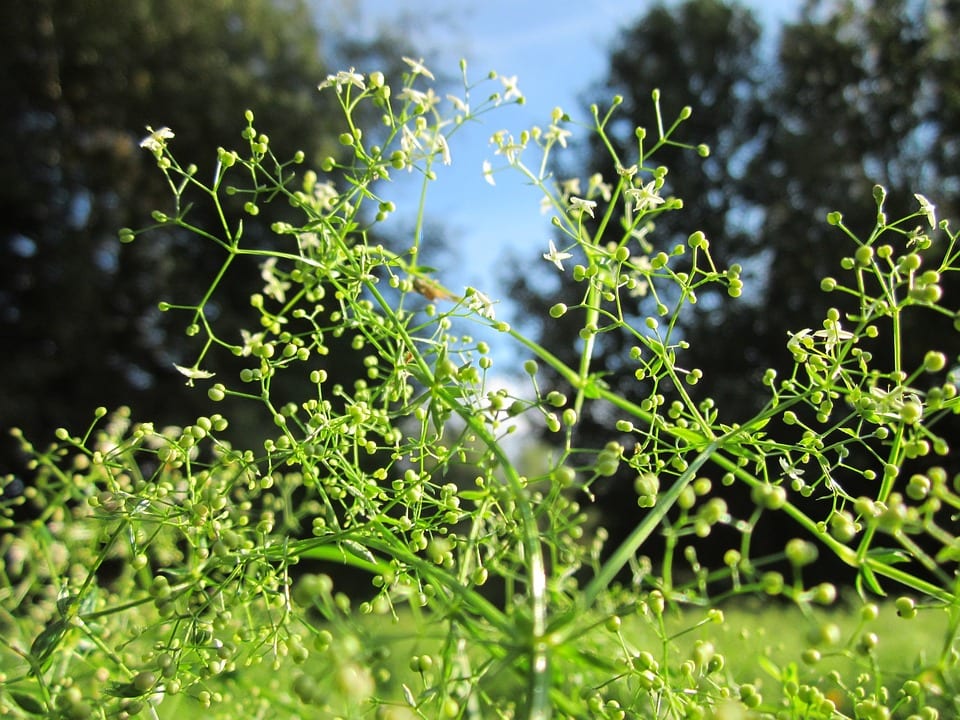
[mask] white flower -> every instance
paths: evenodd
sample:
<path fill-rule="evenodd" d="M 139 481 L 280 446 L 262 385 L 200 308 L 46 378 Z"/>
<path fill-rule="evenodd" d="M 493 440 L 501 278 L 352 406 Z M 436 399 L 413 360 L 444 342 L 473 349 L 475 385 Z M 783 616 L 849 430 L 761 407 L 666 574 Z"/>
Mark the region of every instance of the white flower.
<path fill-rule="evenodd" d="M 497 146 L 495 154 L 504 156 L 511 165 L 516 162 L 520 154 L 526 147 L 527 138 L 521 134 L 521 142 L 516 142 L 512 136 L 504 131 L 499 131 L 491 137 L 491 142 Z"/>
<path fill-rule="evenodd" d="M 579 218 L 586 212 L 592 219 L 594 216 L 594 209 L 597 204 L 597 202 L 573 196 L 569 200 L 571 211 L 577 213 Z"/>
<path fill-rule="evenodd" d="M 824 348 L 827 353 L 832 353 L 837 344 L 855 338 L 854 334 L 848 331 L 842 330 L 839 321 L 827 329 L 818 330 L 812 333 L 813 337 L 822 341 Z"/>
<path fill-rule="evenodd" d="M 254 344 L 261 344 L 265 333 L 259 333 L 253 334 L 244 329 L 241 329 L 242 344 L 241 356 L 246 357 L 251 355 Z"/>
<path fill-rule="evenodd" d="M 565 180 L 560 183 L 560 188 L 562 196 L 566 198 L 575 195 L 579 195 L 581 192 L 580 177 L 574 177 L 569 179 Z"/>
<path fill-rule="evenodd" d="M 190 368 L 174 364 L 174 367 L 182 374 L 188 378 L 187 385 L 192 387 L 195 379 L 207 379 L 213 377 L 216 373 L 202 370 L 196 367 Z"/>
<path fill-rule="evenodd" d="M 317 206 L 327 211 L 333 211 L 336 201 L 340 199 L 339 192 L 332 181 L 321 182 L 317 182 L 313 189 L 313 194 L 316 200 Z"/>
<path fill-rule="evenodd" d="M 633 227 L 633 222 L 623 224 L 623 226 L 628 232 L 631 238 L 637 240 L 641 247 L 645 248 L 645 252 L 650 252 L 652 247 L 646 237 L 653 231 L 655 226 L 652 222 L 648 222 L 638 227 Z"/>
<path fill-rule="evenodd" d="M 495 320 L 494 302 L 485 294 L 473 288 L 467 288 L 466 294 L 468 306 L 482 317 L 491 320 Z"/>
<path fill-rule="evenodd" d="M 321 240 L 319 235 L 315 232 L 305 232 L 303 233 L 297 233 L 297 240 L 301 251 L 314 250 L 321 248 Z"/>
<path fill-rule="evenodd" d="M 434 145 L 435 151 L 440 153 L 443 164 L 449 166 L 452 161 L 448 142 L 445 135 L 437 131 L 435 138 Z"/>
<path fill-rule="evenodd" d="M 562 128 L 552 123 L 548 128 L 545 138 L 549 141 L 559 143 L 561 147 L 566 148 L 567 146 L 567 138 L 573 135 L 571 131 Z"/>
<path fill-rule="evenodd" d="M 169 127 L 165 127 L 155 130 L 151 127 L 147 125 L 147 129 L 150 134 L 140 142 L 140 147 L 148 150 L 153 153 L 158 154 L 163 151 L 166 145 L 166 141 L 175 137 L 174 133 Z"/>
<path fill-rule="evenodd" d="M 423 58 L 416 60 L 406 57 L 401 59 L 411 67 L 413 76 L 422 75 L 432 80 L 435 80 L 434 75 L 425 67 Z"/>
<path fill-rule="evenodd" d="M 421 105 L 425 107 L 427 103 L 427 97 L 425 92 L 408 87 L 404 87 L 398 95 L 398 99 L 411 102 L 416 105 Z"/>
<path fill-rule="evenodd" d="M 405 154 L 412 155 L 414 150 L 422 150 L 423 148 L 417 135 L 410 129 L 408 125 L 404 124 L 401 128 L 401 138 L 400 140 L 401 148 Z"/>
<path fill-rule="evenodd" d="M 261 265 L 261 278 L 265 281 L 264 290 L 264 294 L 276 300 L 281 303 L 285 302 L 285 292 L 291 287 L 291 283 L 282 280 L 278 277 L 276 269 L 277 257 L 270 257 Z"/>
<path fill-rule="evenodd" d="M 638 213 L 650 209 L 652 209 L 665 202 L 663 198 L 658 195 L 655 180 L 648 183 L 638 188 L 632 188 L 625 191 L 625 195 L 632 199 L 634 203 L 633 211 Z"/>
<path fill-rule="evenodd" d="M 501 76 L 500 79 L 504 86 L 505 90 L 503 100 L 507 102 L 514 98 L 520 99 L 524 98 L 517 86 L 518 79 L 516 75 L 511 77 L 505 77 Z"/>
<path fill-rule="evenodd" d="M 558 251 L 552 239 L 549 243 L 549 252 L 542 255 L 543 258 L 551 262 L 562 272 L 564 269 L 562 265 L 562 260 L 573 257 L 571 253 Z"/>
<path fill-rule="evenodd" d="M 463 99 L 451 94 L 445 95 L 449 101 L 453 104 L 457 112 L 461 112 L 469 115 L 469 105 Z"/>
<path fill-rule="evenodd" d="M 398 95 L 399 99 L 412 102 L 416 106 L 424 111 L 438 104 L 440 99 L 430 87 L 426 92 L 407 87 L 402 90 Z"/>
<path fill-rule="evenodd" d="M 778 460 L 778 461 L 784 474 L 792 480 L 803 483 L 801 476 L 805 473 L 803 469 L 798 468 L 782 455 Z"/>
<path fill-rule="evenodd" d="M 319 84 L 318 89 L 322 90 L 328 87 L 334 86 L 339 94 L 344 85 L 351 85 L 355 86 L 361 90 L 365 90 L 365 85 L 363 75 L 354 71 L 353 67 L 348 71 L 341 71 L 334 75 L 328 75 L 325 81 Z"/>
<path fill-rule="evenodd" d="M 598 192 L 605 202 L 609 202 L 612 196 L 612 187 L 610 184 L 603 182 L 603 176 L 599 173 L 595 173 L 589 178 L 587 195 L 592 196 L 596 192 Z"/>
<path fill-rule="evenodd" d="M 484 160 L 482 164 L 482 174 L 485 181 L 491 186 L 495 186 L 495 181 L 493 177 L 493 171 L 491 163 L 487 160 Z"/>
<path fill-rule="evenodd" d="M 932 229 L 935 228 L 936 224 L 935 205 L 929 201 L 926 197 L 920 194 L 915 194 L 915 197 L 919 203 L 921 212 L 925 215 Z"/>

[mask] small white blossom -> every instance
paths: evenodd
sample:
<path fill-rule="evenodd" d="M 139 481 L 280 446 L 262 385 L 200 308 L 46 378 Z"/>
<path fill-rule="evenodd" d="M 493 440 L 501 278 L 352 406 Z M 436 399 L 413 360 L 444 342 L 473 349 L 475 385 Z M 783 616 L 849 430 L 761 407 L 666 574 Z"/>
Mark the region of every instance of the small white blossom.
<path fill-rule="evenodd" d="M 664 199 L 658 194 L 655 181 L 650 182 L 638 188 L 631 188 L 625 191 L 625 195 L 632 199 L 634 203 L 633 211 L 638 213 L 647 210 L 652 209 L 664 203 Z"/>
<path fill-rule="evenodd" d="M 517 86 L 518 79 L 516 75 L 511 77 L 505 77 L 501 76 L 500 79 L 504 86 L 505 90 L 503 100 L 507 102 L 514 98 L 520 99 L 524 98 Z"/>
<path fill-rule="evenodd" d="M 434 145 L 435 151 L 440 153 L 443 164 L 449 166 L 452 161 L 448 142 L 445 135 L 439 132 L 437 132 L 435 136 Z"/>
<path fill-rule="evenodd" d="M 638 166 L 635 164 L 627 168 L 626 168 L 619 164 L 617 164 L 616 171 L 619 175 L 623 177 L 632 178 L 638 171 Z"/>
<path fill-rule="evenodd" d="M 597 204 L 595 201 L 588 200 L 575 196 L 569 198 L 570 207 L 571 211 L 577 213 L 580 218 L 586 212 L 592 219 L 594 216 L 594 210 Z"/>
<path fill-rule="evenodd" d="M 418 75 L 422 75 L 432 80 L 436 80 L 434 76 L 426 67 L 423 59 L 415 60 L 407 57 L 403 57 L 402 60 L 411 67 L 412 73 L 414 76 Z"/>
<path fill-rule="evenodd" d="M 493 171 L 491 163 L 487 160 L 484 160 L 482 164 L 482 174 L 485 181 L 491 186 L 495 186 L 495 181 L 493 177 Z"/>
<path fill-rule="evenodd" d="M 155 130 L 151 127 L 147 125 L 147 129 L 150 134 L 140 142 L 140 147 L 146 149 L 155 154 L 161 153 L 166 146 L 166 141 L 175 137 L 174 133 L 169 127 L 165 127 Z"/>
<path fill-rule="evenodd" d="M 624 226 L 624 228 L 629 230 L 630 237 L 638 241 L 642 248 L 649 248 L 645 251 L 649 252 L 650 244 L 646 237 L 653 231 L 655 226 L 652 222 L 648 222 L 641 226 L 640 227 L 632 228 L 632 222 Z"/>
<path fill-rule="evenodd" d="M 520 154 L 526 147 L 526 139 L 522 134 L 520 142 L 516 142 L 511 134 L 508 134 L 504 131 L 499 131 L 491 137 L 491 142 L 498 146 L 494 154 L 502 154 L 511 165 L 515 164 Z"/>
<path fill-rule="evenodd" d="M 561 147 L 566 148 L 567 146 L 567 138 L 572 137 L 572 132 L 562 128 L 552 123 L 548 128 L 545 138 L 549 141 L 558 143 Z"/>
<path fill-rule="evenodd" d="M 282 280 L 277 276 L 276 271 L 277 257 L 270 257 L 261 265 L 261 278 L 265 281 L 264 290 L 264 294 L 272 298 L 281 303 L 285 302 L 285 292 L 291 287 L 291 283 Z"/>
<path fill-rule="evenodd" d="M 467 114 L 469 114 L 470 111 L 468 103 L 462 99 L 449 93 L 446 97 L 454 106 L 457 112 L 461 112 Z"/>
<path fill-rule="evenodd" d="M 244 329 L 241 329 L 242 346 L 241 351 L 241 356 L 246 357 L 250 356 L 252 353 L 252 349 L 255 343 L 261 343 L 264 337 L 264 332 L 254 334 Z"/>
<path fill-rule="evenodd" d="M 364 76 L 355 71 L 354 67 L 347 71 L 341 71 L 334 75 L 328 75 L 325 81 L 319 84 L 318 89 L 322 90 L 328 87 L 335 87 L 338 94 L 345 85 L 353 85 L 361 90 L 365 90 Z"/>
<path fill-rule="evenodd" d="M 494 302 L 485 294 L 473 288 L 468 288 L 466 292 L 467 302 L 468 306 L 482 317 L 491 320 L 495 320 Z"/>
<path fill-rule="evenodd" d="M 827 353 L 832 353 L 837 344 L 855 338 L 854 334 L 848 331 L 842 330 L 838 321 L 828 329 L 818 330 L 812 333 L 813 337 L 822 341 L 824 348 Z"/>
<path fill-rule="evenodd" d="M 935 205 L 929 201 L 926 197 L 920 194 L 914 194 L 920 206 L 920 210 L 926 217 L 932 229 L 936 227 L 936 222 Z"/>
<path fill-rule="evenodd" d="M 577 196 L 581 194 L 580 178 L 575 177 L 563 181 L 560 183 L 560 187 L 563 197 Z"/>
<path fill-rule="evenodd" d="M 327 211 L 332 211 L 340 197 L 339 192 L 335 185 L 331 180 L 326 182 L 318 183 L 314 186 L 313 193 L 317 203 L 317 206 Z"/>
<path fill-rule="evenodd" d="M 319 235 L 315 232 L 304 232 L 302 233 L 297 233 L 297 237 L 298 245 L 302 252 L 310 250 L 315 250 L 321 248 L 321 240 Z"/>
<path fill-rule="evenodd" d="M 399 100 L 408 100 L 421 107 L 425 110 L 431 108 L 440 102 L 440 98 L 435 93 L 431 87 L 426 91 L 421 91 L 406 87 L 398 95 Z"/>
<path fill-rule="evenodd" d="M 642 298 L 647 296 L 650 286 L 648 281 L 643 278 L 637 278 L 634 283 L 628 284 L 629 296 L 633 298 Z"/>
<path fill-rule="evenodd" d="M 176 370 L 188 378 L 187 383 L 188 386 L 193 386 L 196 379 L 207 379 L 213 377 L 216 373 L 202 370 L 196 367 L 190 368 L 174 364 Z"/>
<path fill-rule="evenodd" d="M 589 178 L 588 185 L 587 195 L 592 196 L 598 192 L 605 202 L 609 202 L 612 196 L 612 185 L 603 181 L 603 176 L 599 173 L 595 173 Z"/>
<path fill-rule="evenodd" d="M 401 138 L 400 142 L 402 151 L 409 156 L 412 155 L 414 150 L 423 150 L 420 140 L 416 134 L 406 124 L 401 127 Z"/>
<path fill-rule="evenodd" d="M 778 461 L 784 474 L 789 478 L 794 481 L 802 483 L 803 482 L 801 477 L 804 473 L 803 469 L 798 468 L 787 459 L 781 456 Z"/>
<path fill-rule="evenodd" d="M 406 101 L 411 101 L 415 104 L 426 105 L 426 94 L 422 91 L 408 87 L 404 87 L 398 95 L 398 99 Z"/>
<path fill-rule="evenodd" d="M 562 265 L 562 260 L 573 257 L 571 253 L 558 251 L 552 239 L 549 242 L 549 252 L 542 255 L 543 258 L 551 262 L 562 272 L 564 269 Z"/>

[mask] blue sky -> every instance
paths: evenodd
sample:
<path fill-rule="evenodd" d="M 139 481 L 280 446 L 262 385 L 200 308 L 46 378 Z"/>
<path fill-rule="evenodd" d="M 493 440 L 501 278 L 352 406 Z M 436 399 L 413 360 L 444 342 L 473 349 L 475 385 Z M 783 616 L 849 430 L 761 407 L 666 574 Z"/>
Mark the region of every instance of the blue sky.
<path fill-rule="evenodd" d="M 480 176 L 483 159 L 496 160 L 488 141 L 492 133 L 503 128 L 515 134 L 534 124 L 547 126 L 551 110 L 559 105 L 575 120 L 586 118 L 582 96 L 605 75 L 607 56 L 619 30 L 633 23 L 655 4 L 646 0 L 631 3 L 623 0 L 555 0 L 551 2 L 531 2 L 523 0 L 485 0 L 458 2 L 447 0 L 356 0 L 356 7 L 347 22 L 371 35 L 381 27 L 400 28 L 436 75 L 457 76 L 460 57 L 467 60 L 469 78 L 479 79 L 492 69 L 505 76 L 516 76 L 527 103 L 491 113 L 480 123 L 457 132 L 451 144 L 453 165 L 442 169 L 428 196 L 428 220 L 445 231 L 447 250 L 434 258 L 422 258 L 421 262 L 440 268 L 445 284 L 456 290 L 471 284 L 497 300 L 505 294 L 499 283 L 506 263 L 521 261 L 535 264 L 540 252 L 545 252 L 552 232 L 547 219 L 539 213 L 540 194 L 511 172 L 498 174 L 496 187 L 490 187 Z M 800 0 L 745 0 L 771 34 L 780 21 L 797 15 Z M 420 184 L 397 176 L 395 192 L 401 209 L 396 223 L 411 222 L 401 203 L 415 203 Z"/>

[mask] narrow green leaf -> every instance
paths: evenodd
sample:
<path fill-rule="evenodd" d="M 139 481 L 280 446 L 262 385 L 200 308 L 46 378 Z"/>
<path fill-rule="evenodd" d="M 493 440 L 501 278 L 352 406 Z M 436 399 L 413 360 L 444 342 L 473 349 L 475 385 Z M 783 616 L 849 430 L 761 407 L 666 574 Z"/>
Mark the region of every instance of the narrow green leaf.
<path fill-rule="evenodd" d="M 144 690 L 135 686 L 134 682 L 127 682 L 125 683 L 114 683 L 107 688 L 106 693 L 114 697 L 129 698 L 139 697 L 145 694 Z"/>
<path fill-rule="evenodd" d="M 886 597 L 886 593 L 880 586 L 871 568 L 867 565 L 862 565 L 860 569 L 860 573 L 857 578 L 857 582 L 859 583 L 861 579 L 866 583 L 872 592 L 882 597 Z"/>
<path fill-rule="evenodd" d="M 31 645 L 30 654 L 33 655 L 38 664 L 43 665 L 45 662 L 60 643 L 66 632 L 69 627 L 69 622 L 59 617 L 48 624 L 46 628 L 37 636 Z"/>
<path fill-rule="evenodd" d="M 19 707 L 26 712 L 32 715 L 45 716 L 46 712 L 42 703 L 37 699 L 31 695 L 17 691 L 11 691 L 10 696 Z"/>
<path fill-rule="evenodd" d="M 341 544 L 354 555 L 369 562 L 372 565 L 377 565 L 376 557 L 365 547 L 359 543 L 353 540 L 346 539 L 341 541 Z"/>
<path fill-rule="evenodd" d="M 881 548 L 872 548 L 867 552 L 867 556 L 876 561 L 886 564 L 895 564 L 909 562 L 912 558 L 907 552 L 901 549 L 879 547 Z"/>
<path fill-rule="evenodd" d="M 768 658 L 762 655 L 758 655 L 756 659 L 757 664 L 761 666 L 770 676 L 778 680 L 782 679 L 781 669 Z"/>

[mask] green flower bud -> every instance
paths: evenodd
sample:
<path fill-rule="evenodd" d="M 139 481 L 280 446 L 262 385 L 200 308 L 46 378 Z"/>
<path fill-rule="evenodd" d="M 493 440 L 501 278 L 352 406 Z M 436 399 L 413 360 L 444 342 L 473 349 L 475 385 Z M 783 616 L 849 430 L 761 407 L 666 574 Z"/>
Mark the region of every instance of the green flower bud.
<path fill-rule="evenodd" d="M 912 619 L 917 615 L 916 603 L 912 598 L 905 596 L 901 596 L 896 599 L 895 604 L 896 611 L 898 616 L 905 619 Z"/>
<path fill-rule="evenodd" d="M 945 354 L 941 352 L 928 351 L 924 358 L 923 367 L 926 372 L 940 372 L 946 365 L 947 360 Z"/>
<path fill-rule="evenodd" d="M 919 422 L 923 416 L 923 407 L 921 403 L 914 401 L 910 401 L 904 403 L 900 410 L 900 417 L 903 422 L 910 425 L 913 425 Z"/>
<path fill-rule="evenodd" d="M 802 567 L 811 564 L 817 560 L 818 556 L 818 550 L 815 544 L 798 538 L 788 541 L 785 549 L 785 553 L 788 560 L 796 567 Z"/>

